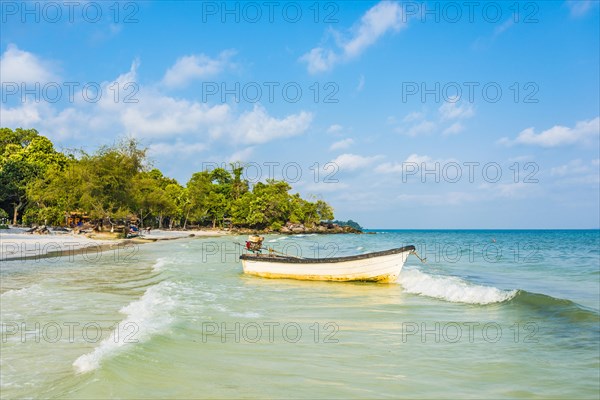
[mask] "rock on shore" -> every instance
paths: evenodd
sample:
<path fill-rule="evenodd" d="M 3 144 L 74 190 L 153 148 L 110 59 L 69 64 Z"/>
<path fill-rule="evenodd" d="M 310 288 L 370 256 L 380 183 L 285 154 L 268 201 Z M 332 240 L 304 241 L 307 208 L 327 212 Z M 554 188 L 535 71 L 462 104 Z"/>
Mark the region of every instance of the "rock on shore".
<path fill-rule="evenodd" d="M 274 230 L 269 228 L 259 231 L 261 233 L 270 233 L 293 234 L 308 234 L 312 233 L 323 234 L 335 234 L 352 233 L 359 234 L 364 232 L 349 226 L 343 226 L 331 223 L 322 223 L 306 226 L 303 224 L 294 224 L 289 222 L 278 230 Z M 234 228 L 232 231 L 240 234 L 253 233 L 257 232 L 257 230 L 245 228 Z"/>

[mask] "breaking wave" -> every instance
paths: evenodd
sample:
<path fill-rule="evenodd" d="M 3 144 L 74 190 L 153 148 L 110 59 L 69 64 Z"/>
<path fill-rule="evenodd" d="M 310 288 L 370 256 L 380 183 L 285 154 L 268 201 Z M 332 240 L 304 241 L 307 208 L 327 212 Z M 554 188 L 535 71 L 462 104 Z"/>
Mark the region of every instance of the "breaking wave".
<path fill-rule="evenodd" d="M 417 270 L 403 270 L 399 278 L 399 282 L 407 293 L 418 294 L 451 302 L 473 304 L 488 304 L 504 302 L 513 298 L 517 294 L 518 290 L 503 290 L 493 287 L 473 284 L 456 277 L 431 275 Z"/>
<path fill-rule="evenodd" d="M 79 357 L 73 364 L 78 373 L 84 373 L 97 369 L 105 358 L 115 355 L 125 348 L 137 343 L 145 342 L 153 336 L 166 330 L 173 321 L 172 312 L 175 308 L 176 302 L 172 295 L 177 289 L 177 285 L 171 282 L 165 281 L 147 289 L 141 298 L 132 302 L 119 311 L 128 316 L 117 325 L 118 332 L 113 332 L 92 351 Z"/>

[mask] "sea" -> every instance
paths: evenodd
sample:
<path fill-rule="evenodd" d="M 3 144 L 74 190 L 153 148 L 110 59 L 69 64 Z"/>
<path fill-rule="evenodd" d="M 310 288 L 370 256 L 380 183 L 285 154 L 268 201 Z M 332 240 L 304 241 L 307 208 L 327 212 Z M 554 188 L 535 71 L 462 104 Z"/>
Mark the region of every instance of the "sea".
<path fill-rule="evenodd" d="M 600 394 L 600 230 L 371 230 L 361 235 L 267 235 L 264 243 L 278 252 L 305 257 L 327 257 L 360 254 L 414 244 L 425 263 L 410 255 L 396 283 L 342 283 L 267 279 L 243 275 L 239 260 L 245 236 L 195 237 L 137 245 L 123 245 L 106 252 L 91 251 L 57 257 L 3 261 L 0 270 L 0 397 L 5 398 L 213 398 L 305 398 L 309 399 L 416 398 L 515 398 L 598 399 Z"/>

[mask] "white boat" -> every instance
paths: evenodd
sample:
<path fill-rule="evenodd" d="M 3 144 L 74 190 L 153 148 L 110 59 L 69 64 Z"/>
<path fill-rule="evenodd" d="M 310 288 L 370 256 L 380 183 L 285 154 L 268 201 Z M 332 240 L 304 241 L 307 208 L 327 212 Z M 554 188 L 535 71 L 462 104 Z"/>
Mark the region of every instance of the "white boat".
<path fill-rule="evenodd" d="M 244 254 L 240 256 L 244 273 L 267 278 L 278 278 L 308 280 L 394 282 L 397 278 L 408 256 L 415 253 L 415 247 L 410 245 L 404 247 L 383 251 L 344 257 L 326 258 L 303 258 L 269 254 Z"/>

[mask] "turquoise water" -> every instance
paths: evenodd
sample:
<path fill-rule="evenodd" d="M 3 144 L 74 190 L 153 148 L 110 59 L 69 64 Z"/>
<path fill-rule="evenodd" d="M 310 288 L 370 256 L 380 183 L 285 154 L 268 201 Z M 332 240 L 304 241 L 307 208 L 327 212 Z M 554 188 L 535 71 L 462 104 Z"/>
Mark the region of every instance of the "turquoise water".
<path fill-rule="evenodd" d="M 411 255 L 396 284 L 310 282 L 262 279 L 243 275 L 237 258 L 242 237 L 194 238 L 154 243 L 103 253 L 96 259 L 81 257 L 3 262 L 0 272 L 2 341 L 0 382 L 2 398 L 43 397 L 80 398 L 458 398 L 598 398 L 600 385 L 600 232 L 595 231 L 383 231 L 362 235 L 269 235 L 264 241 L 277 250 L 307 256 L 350 255 L 413 244 L 428 261 L 424 265 Z"/>

